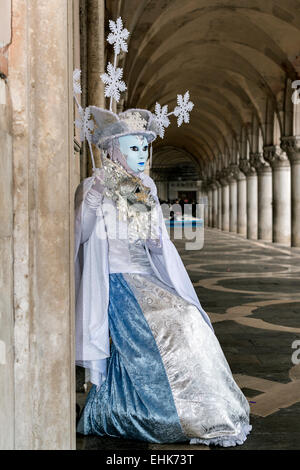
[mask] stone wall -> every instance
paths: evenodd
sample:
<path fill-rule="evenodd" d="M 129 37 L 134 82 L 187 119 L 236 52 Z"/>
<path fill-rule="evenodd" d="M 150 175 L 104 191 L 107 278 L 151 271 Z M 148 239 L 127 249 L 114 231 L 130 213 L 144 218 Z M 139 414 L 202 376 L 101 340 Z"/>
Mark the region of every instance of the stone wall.
<path fill-rule="evenodd" d="M 12 0 L 12 41 L 7 50 L 8 81 L 1 81 L 0 146 L 1 150 L 0 169 L 1 184 L 0 211 L 0 324 L 1 328 L 0 347 L 0 447 L 6 449 L 75 449 L 75 390 L 74 335 L 73 209 L 75 188 L 78 182 L 74 165 L 72 76 L 73 64 L 73 2 L 69 0 L 30 0 Z"/>
<path fill-rule="evenodd" d="M 12 171 L 12 144 L 10 111 L 9 102 L 8 87 L 4 79 L 0 79 L 0 146 L 1 150 L 0 163 L 0 277 L 0 398 L 0 449 L 9 449 L 13 448 L 14 436 L 14 422 L 13 418 L 14 406 L 14 373 L 13 312 L 13 226 Z"/>

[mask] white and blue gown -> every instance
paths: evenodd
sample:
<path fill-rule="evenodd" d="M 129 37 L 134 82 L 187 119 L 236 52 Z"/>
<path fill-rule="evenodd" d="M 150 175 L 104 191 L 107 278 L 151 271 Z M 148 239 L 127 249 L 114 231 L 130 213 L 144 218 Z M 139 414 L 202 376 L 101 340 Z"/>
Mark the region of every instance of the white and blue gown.
<path fill-rule="evenodd" d="M 106 345 L 106 360 L 99 354 L 99 369 L 100 381 L 94 380 L 77 426 L 77 432 L 87 435 L 107 436 L 145 441 L 155 443 L 166 443 L 185 442 L 233 446 L 243 443 L 251 429 L 249 422 L 249 404 L 233 377 L 231 371 L 210 323 L 193 303 L 180 296 L 174 288 L 159 279 L 143 244 L 138 241 L 131 244 L 126 240 L 110 239 L 108 233 L 107 242 L 107 287 L 107 323 L 112 344 Z M 94 211 L 85 203 L 81 208 L 81 224 L 89 225 Z M 85 250 L 92 250 L 87 245 L 91 239 L 89 227 L 88 234 L 81 235 L 81 247 Z M 77 353 L 77 364 L 85 365 L 82 357 Z M 88 280 L 92 270 L 88 267 Z M 85 358 L 98 358 L 87 354 Z M 77 349 L 83 349 L 82 343 Z"/>

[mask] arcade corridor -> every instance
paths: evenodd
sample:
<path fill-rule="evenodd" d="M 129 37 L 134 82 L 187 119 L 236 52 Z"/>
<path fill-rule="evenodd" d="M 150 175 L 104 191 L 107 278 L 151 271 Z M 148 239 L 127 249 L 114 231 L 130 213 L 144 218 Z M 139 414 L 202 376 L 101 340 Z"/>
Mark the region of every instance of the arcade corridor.
<path fill-rule="evenodd" d="M 133 108 L 155 112 L 156 102 L 168 113 L 178 106 L 178 95 L 189 97 L 194 105 L 190 112 L 190 121 L 178 126 L 174 114 L 163 139 L 159 137 L 153 142 L 153 159 L 142 168 L 154 181 L 160 201 L 172 203 L 181 199 L 204 205 L 205 244 L 201 251 L 185 251 L 183 241 L 174 242 L 190 275 L 202 305 L 209 315 L 234 376 L 250 403 L 253 431 L 241 449 L 300 449 L 300 46 L 300 0 L 50 0 L 1 0 L 0 5 L 0 213 L 0 449 L 32 450 L 170 448 L 142 443 L 76 435 L 76 403 L 84 404 L 82 373 L 76 367 L 76 296 L 74 256 L 74 199 L 77 186 L 92 174 L 89 146 L 74 123 L 81 115 L 75 108 L 72 83 L 74 70 L 81 69 L 79 102 L 86 118 L 91 106 L 109 109 L 110 105 L 101 76 L 114 61 L 114 48 L 106 39 L 109 32 L 109 20 L 121 19 L 129 32 L 127 53 L 123 48 L 116 61 L 116 67 L 122 70 L 123 91 L 118 102 L 113 99 L 112 112 L 118 115 Z M 95 167 L 100 168 L 104 153 L 94 145 Z M 80 122 L 86 124 L 93 135 L 95 122 L 84 119 Z"/>

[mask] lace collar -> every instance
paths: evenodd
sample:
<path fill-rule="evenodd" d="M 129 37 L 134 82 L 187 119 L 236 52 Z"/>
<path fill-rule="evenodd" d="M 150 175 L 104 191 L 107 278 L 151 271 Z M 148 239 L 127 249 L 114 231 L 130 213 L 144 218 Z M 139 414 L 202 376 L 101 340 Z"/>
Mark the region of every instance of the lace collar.
<path fill-rule="evenodd" d="M 100 171 L 102 180 L 104 185 L 104 195 L 110 199 L 114 200 L 116 203 L 121 198 L 127 200 L 127 205 L 134 206 L 135 210 L 143 212 L 149 211 L 156 205 L 156 201 L 151 193 L 151 189 L 143 184 L 142 179 L 129 173 L 120 165 L 107 158 L 104 158 L 102 167 Z"/>

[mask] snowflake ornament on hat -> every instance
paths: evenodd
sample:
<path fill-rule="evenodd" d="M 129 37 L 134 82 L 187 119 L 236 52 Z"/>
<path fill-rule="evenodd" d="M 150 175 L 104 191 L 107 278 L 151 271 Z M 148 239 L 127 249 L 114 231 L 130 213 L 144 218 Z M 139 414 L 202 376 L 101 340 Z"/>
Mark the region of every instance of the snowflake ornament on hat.
<path fill-rule="evenodd" d="M 123 25 L 122 19 L 119 17 L 115 22 L 110 19 L 109 24 L 110 32 L 106 40 L 114 47 L 114 61 L 108 63 L 106 73 L 101 74 L 100 77 L 105 86 L 104 93 L 105 97 L 110 98 L 109 110 L 94 106 L 90 106 L 84 109 L 80 105 L 76 96 L 82 93 L 80 81 L 81 73 L 80 69 L 75 69 L 73 73 L 73 82 L 74 98 L 79 111 L 79 119 L 76 119 L 75 124 L 80 130 L 80 141 L 87 140 L 91 154 L 93 170 L 95 172 L 96 170 L 92 148 L 92 143 L 101 149 L 106 150 L 108 149 L 113 139 L 128 135 L 139 135 L 145 137 L 151 145 L 150 152 L 150 168 L 152 163 L 152 142 L 156 139 L 158 134 L 163 139 L 166 129 L 170 124 L 169 116 L 174 115 L 177 117 L 177 123 L 179 128 L 183 123 L 189 123 L 189 114 L 192 110 L 194 105 L 190 100 L 189 90 L 183 95 L 177 95 L 177 105 L 172 112 L 168 112 L 168 105 L 162 106 L 156 102 L 154 113 L 144 109 L 130 109 L 117 114 L 112 111 L 112 104 L 113 100 L 119 102 L 121 93 L 127 89 L 125 82 L 122 80 L 123 74 L 123 69 L 117 66 L 118 55 L 122 52 L 128 52 L 127 41 L 130 33 Z"/>

